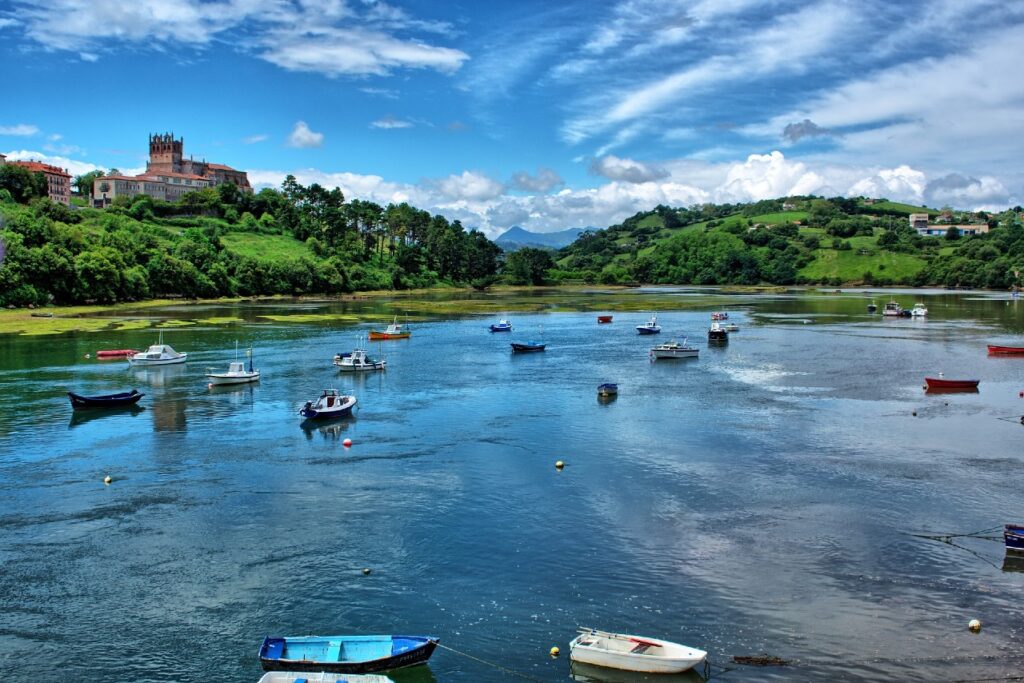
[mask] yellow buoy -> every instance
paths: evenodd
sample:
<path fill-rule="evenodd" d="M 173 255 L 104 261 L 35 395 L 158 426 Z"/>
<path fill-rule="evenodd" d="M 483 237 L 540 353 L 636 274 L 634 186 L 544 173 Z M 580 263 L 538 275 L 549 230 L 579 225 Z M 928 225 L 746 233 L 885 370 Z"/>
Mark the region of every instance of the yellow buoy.
<path fill-rule="evenodd" d="M 103 481 L 104 481 L 105 484 L 109 484 L 112 482 L 112 478 L 108 475 L 106 476 L 105 476 Z"/>
<path fill-rule="evenodd" d="M 562 470 L 564 466 L 564 462 L 560 460 L 556 461 L 555 465 L 556 469 Z"/>
<path fill-rule="evenodd" d="M 968 627 L 970 631 L 976 633 L 981 630 L 981 621 L 977 619 L 973 619 L 969 622 Z"/>
<path fill-rule="evenodd" d="M 555 646 L 550 649 L 550 656 L 554 658 L 554 657 L 558 657 L 560 653 L 560 649 L 556 646 Z"/>

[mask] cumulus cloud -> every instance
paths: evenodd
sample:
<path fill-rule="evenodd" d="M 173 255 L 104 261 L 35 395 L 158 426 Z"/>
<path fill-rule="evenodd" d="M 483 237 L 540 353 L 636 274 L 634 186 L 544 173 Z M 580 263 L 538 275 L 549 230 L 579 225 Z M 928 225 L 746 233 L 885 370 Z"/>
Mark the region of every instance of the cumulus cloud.
<path fill-rule="evenodd" d="M 787 124 L 783 130 L 782 136 L 790 141 L 795 143 L 802 138 L 828 135 L 832 132 L 819 126 L 809 119 L 805 119 L 801 122 Z"/>
<path fill-rule="evenodd" d="M 902 165 L 893 169 L 882 169 L 871 175 L 858 180 L 849 187 L 845 194 L 849 196 L 881 197 L 896 198 L 918 204 L 925 200 L 923 196 L 927 183 L 925 174 L 906 165 Z"/>
<path fill-rule="evenodd" d="M 250 136 L 243 138 L 242 142 L 247 145 L 256 144 L 267 140 L 269 135 L 263 134 L 255 134 Z"/>
<path fill-rule="evenodd" d="M 298 148 L 315 148 L 322 147 L 324 138 L 324 134 L 312 131 L 304 121 L 298 121 L 291 132 L 288 137 L 288 146 Z"/>
<path fill-rule="evenodd" d="M 462 174 L 449 176 L 432 183 L 444 197 L 454 200 L 489 200 L 499 197 L 504 191 L 504 185 L 480 173 L 465 170 Z"/>
<path fill-rule="evenodd" d="M 9 151 L 4 153 L 8 161 L 38 161 L 66 169 L 73 177 L 101 168 L 91 163 L 73 159 L 57 154 L 49 154 L 39 151 L 22 149 Z"/>
<path fill-rule="evenodd" d="M 11 136 L 22 136 L 26 137 L 35 135 L 39 133 L 39 129 L 36 125 L 22 124 L 15 124 L 17 125 L 4 126 L 0 126 L 0 135 Z"/>
<path fill-rule="evenodd" d="M 613 155 L 607 155 L 593 160 L 590 166 L 590 171 L 595 174 L 613 180 L 617 180 L 632 183 L 643 183 L 668 177 L 668 171 L 656 165 L 648 164 L 626 158 L 620 158 Z"/>
<path fill-rule="evenodd" d="M 950 205 L 955 207 L 990 208 L 1005 208 L 1010 202 L 1010 194 L 1000 181 L 990 176 L 975 178 L 953 173 L 928 182 L 924 189 L 924 198 L 932 206 Z"/>
<path fill-rule="evenodd" d="M 512 186 L 516 189 L 524 191 L 545 193 L 556 187 L 563 185 L 564 181 L 560 175 L 552 169 L 543 167 L 538 169 L 536 176 L 531 176 L 528 172 L 522 171 L 514 173 L 510 181 Z"/>
<path fill-rule="evenodd" d="M 370 126 L 374 128 L 383 129 L 401 129 L 413 127 L 414 124 L 410 121 L 396 118 L 390 115 L 371 122 Z"/>

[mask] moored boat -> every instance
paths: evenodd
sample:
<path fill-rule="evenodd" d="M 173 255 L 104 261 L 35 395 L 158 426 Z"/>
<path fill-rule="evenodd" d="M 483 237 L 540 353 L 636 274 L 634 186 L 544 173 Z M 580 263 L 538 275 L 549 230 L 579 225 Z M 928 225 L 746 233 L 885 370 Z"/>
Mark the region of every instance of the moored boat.
<path fill-rule="evenodd" d="M 624 634 L 609 633 L 592 629 L 580 629 L 580 634 L 570 642 L 570 657 L 572 661 L 623 670 L 651 673 L 679 673 L 689 670 L 706 659 L 707 652 L 669 641 Z"/>
<path fill-rule="evenodd" d="M 1015 552 L 1024 553 L 1024 525 L 1006 524 L 1004 527 L 1004 541 L 1007 550 Z"/>
<path fill-rule="evenodd" d="M 333 364 L 338 367 L 341 372 L 360 372 L 384 370 L 386 366 L 386 359 L 376 360 L 368 356 L 364 349 L 356 348 L 352 352 L 343 354 L 337 354 L 333 360 Z"/>
<path fill-rule="evenodd" d="M 613 319 L 613 315 L 598 315 L 597 318 L 597 323 L 602 324 L 611 323 Z"/>
<path fill-rule="evenodd" d="M 727 312 L 713 312 L 711 315 L 711 319 L 717 321 L 727 320 L 729 316 Z"/>
<path fill-rule="evenodd" d="M 350 415 L 353 407 L 357 404 L 356 396 L 340 395 L 335 389 L 324 389 L 321 395 L 314 401 L 308 401 L 298 413 L 307 419 L 323 419 Z"/>
<path fill-rule="evenodd" d="M 715 343 L 728 343 L 728 331 L 717 321 L 713 321 L 708 332 L 708 341 Z"/>
<path fill-rule="evenodd" d="M 397 322 L 397 316 L 394 320 L 383 332 L 374 330 L 370 330 L 368 334 L 369 340 L 374 341 L 410 338 L 411 334 L 411 330 Z"/>
<path fill-rule="evenodd" d="M 177 364 L 186 362 L 188 354 L 175 351 L 171 346 L 163 343 L 163 334 L 161 330 L 159 335 L 157 344 L 151 345 L 145 352 L 137 353 L 128 357 L 129 364 L 133 366 L 155 366 Z"/>
<path fill-rule="evenodd" d="M 993 345 L 987 345 L 989 355 L 1024 355 L 1024 347 L 1003 346 Z"/>
<path fill-rule="evenodd" d="M 926 317 L 928 313 L 928 309 L 924 305 L 923 303 L 917 302 L 911 309 L 909 314 L 913 317 Z"/>
<path fill-rule="evenodd" d="M 599 396 L 616 396 L 618 392 L 618 385 L 614 383 L 603 383 L 598 386 L 597 391 Z"/>
<path fill-rule="evenodd" d="M 734 323 L 728 323 L 722 326 L 728 332 L 738 332 L 739 328 L 738 324 Z"/>
<path fill-rule="evenodd" d="M 537 352 L 544 351 L 546 347 L 545 343 L 538 341 L 531 341 L 524 342 L 515 342 L 511 343 L 512 353 L 533 352 Z"/>
<path fill-rule="evenodd" d="M 225 372 L 208 372 L 204 374 L 209 380 L 209 386 L 238 384 L 259 381 L 261 372 L 253 367 L 253 356 L 251 348 L 247 350 L 246 354 L 249 359 L 249 366 L 248 371 L 245 367 L 245 363 L 237 360 L 238 352 L 237 343 L 236 341 L 235 361 L 229 363 L 229 369 Z"/>
<path fill-rule="evenodd" d="M 495 324 L 491 324 L 489 328 L 491 332 L 508 332 L 512 331 L 512 325 L 509 320 L 502 318 Z"/>
<path fill-rule="evenodd" d="M 697 357 L 699 353 L 699 349 L 687 345 L 687 339 L 684 338 L 682 343 L 672 340 L 652 348 L 650 354 L 653 358 L 660 359 L 689 358 Z"/>
<path fill-rule="evenodd" d="M 438 638 L 423 636 L 382 635 L 357 636 L 339 635 L 341 636 L 266 637 L 259 650 L 260 663 L 265 671 L 307 671 L 312 668 L 332 673 L 369 673 L 392 670 L 426 663 L 438 644 Z"/>
<path fill-rule="evenodd" d="M 130 349 L 116 349 L 112 350 L 98 350 L 95 355 L 98 359 L 113 358 L 119 358 L 132 356 L 140 352 L 136 350 Z"/>
<path fill-rule="evenodd" d="M 657 316 L 655 313 L 649 321 L 641 325 L 635 326 L 638 333 L 642 335 L 649 334 L 656 334 L 661 332 L 661 328 L 657 323 Z"/>
<path fill-rule="evenodd" d="M 899 317 L 903 315 L 903 309 L 895 300 L 891 300 L 886 303 L 883 309 L 882 315 L 889 317 Z"/>
<path fill-rule="evenodd" d="M 381 674 L 347 674 L 343 679 L 339 679 L 336 673 L 323 672 L 281 671 L 266 672 L 257 683 L 340 683 L 378 683 L 394 683 L 393 679 Z"/>
<path fill-rule="evenodd" d="M 980 380 L 971 379 L 963 380 L 953 380 L 942 378 L 925 377 L 925 388 L 930 390 L 933 389 L 943 389 L 972 390 L 977 389 Z"/>
<path fill-rule="evenodd" d="M 123 392 L 112 394 L 102 395 L 86 396 L 71 392 L 66 392 L 74 409 L 93 408 L 121 407 L 135 404 L 145 395 L 134 389 L 129 392 Z"/>
<path fill-rule="evenodd" d="M 870 313 L 874 313 L 877 311 L 877 307 L 876 303 L 873 301 L 867 305 L 867 311 Z"/>

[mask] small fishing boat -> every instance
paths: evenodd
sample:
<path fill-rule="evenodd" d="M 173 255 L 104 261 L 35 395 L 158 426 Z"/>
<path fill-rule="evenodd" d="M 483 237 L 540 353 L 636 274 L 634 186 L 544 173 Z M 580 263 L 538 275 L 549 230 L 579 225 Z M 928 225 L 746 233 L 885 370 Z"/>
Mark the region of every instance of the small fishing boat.
<path fill-rule="evenodd" d="M 715 343 L 728 343 L 728 331 L 717 321 L 713 321 L 708 332 L 708 341 Z"/>
<path fill-rule="evenodd" d="M 871 313 L 875 313 L 877 310 L 877 306 L 873 300 L 872 302 L 868 304 L 867 308 L 867 312 Z"/>
<path fill-rule="evenodd" d="M 117 349 L 113 350 L 98 350 L 95 355 L 98 359 L 117 358 L 122 358 L 132 356 L 140 352 L 136 350 L 130 349 Z"/>
<path fill-rule="evenodd" d="M 734 323 L 728 323 L 722 326 L 728 332 L 738 332 L 739 328 L 738 324 Z"/>
<path fill-rule="evenodd" d="M 687 345 L 688 340 L 684 338 L 682 343 L 672 340 L 668 342 L 652 348 L 650 354 L 653 358 L 660 359 L 691 358 L 697 357 L 699 353 L 699 349 Z"/>
<path fill-rule="evenodd" d="M 899 317 L 903 315 L 903 309 L 895 300 L 891 300 L 885 304 L 882 314 L 883 316 L 892 317 Z"/>
<path fill-rule="evenodd" d="M 546 344 L 539 341 L 534 341 L 530 341 L 518 343 L 516 342 L 511 343 L 511 346 L 513 353 L 535 352 L 540 352 L 545 350 Z"/>
<path fill-rule="evenodd" d="M 298 413 L 307 419 L 323 419 L 350 415 L 353 407 L 357 404 L 356 396 L 340 395 L 335 389 L 324 389 L 321 395 L 314 401 L 308 401 Z"/>
<path fill-rule="evenodd" d="M 925 388 L 929 390 L 937 389 L 952 390 L 973 390 L 977 389 L 980 380 L 952 380 L 939 377 L 940 378 L 925 377 Z"/>
<path fill-rule="evenodd" d="M 649 673 L 679 673 L 689 670 L 706 659 L 707 652 L 668 641 L 625 634 L 609 633 L 592 629 L 580 629 L 580 634 L 570 642 L 570 657 L 572 661 L 617 669 Z"/>
<path fill-rule="evenodd" d="M 368 336 L 371 341 L 402 339 L 411 337 L 411 330 L 397 322 L 397 315 L 393 322 L 382 332 L 374 330 L 370 330 Z"/>
<path fill-rule="evenodd" d="M 613 315 L 598 315 L 597 318 L 597 323 L 602 324 L 611 323 L 613 319 Z"/>
<path fill-rule="evenodd" d="M 260 678 L 258 683 L 394 683 L 393 679 L 381 674 L 348 674 L 339 679 L 337 673 L 319 672 L 281 671 L 272 671 L 266 673 Z"/>
<path fill-rule="evenodd" d="M 928 309 L 924 305 L 923 303 L 917 302 L 911 309 L 909 314 L 913 317 L 926 317 L 928 313 Z"/>
<path fill-rule="evenodd" d="M 144 352 L 128 356 L 128 361 L 131 366 L 156 366 L 183 363 L 187 361 L 187 353 L 180 353 L 176 351 L 169 345 L 163 344 L 163 334 L 161 330 L 159 335 L 157 344 L 151 346 Z"/>
<path fill-rule="evenodd" d="M 727 312 L 713 312 L 711 315 L 711 319 L 717 321 L 727 320 L 729 316 Z"/>
<path fill-rule="evenodd" d="M 369 673 L 392 670 L 426 663 L 438 644 L 438 638 L 422 636 L 380 635 L 358 636 L 339 635 L 341 636 L 266 637 L 259 650 L 260 663 L 265 671 L 307 671 L 312 668 L 332 673 Z"/>
<path fill-rule="evenodd" d="M 618 392 L 618 388 L 617 384 L 613 383 L 603 383 L 598 386 L 597 391 L 599 396 L 616 396 Z"/>
<path fill-rule="evenodd" d="M 212 367 L 207 369 L 211 371 L 204 374 L 209 380 L 209 386 L 238 384 L 259 381 L 261 372 L 253 367 L 253 359 L 252 347 L 247 350 L 246 355 L 249 359 L 249 367 L 247 371 L 244 362 L 237 361 L 238 351 L 237 341 L 236 343 L 235 356 L 235 361 L 229 363 L 229 367 L 227 372 L 212 372 Z"/>
<path fill-rule="evenodd" d="M 1024 347 L 1001 346 L 995 345 L 987 345 L 989 355 L 1024 355 Z"/>
<path fill-rule="evenodd" d="M 1004 528 L 1004 538 L 1006 549 L 1011 551 L 1024 553 L 1024 525 L 1006 524 Z"/>
<path fill-rule="evenodd" d="M 124 392 L 104 395 L 86 396 L 80 395 L 73 392 L 66 392 L 74 409 L 122 407 L 136 404 L 144 395 L 134 388 L 129 392 Z"/>
<path fill-rule="evenodd" d="M 501 319 L 495 324 L 491 324 L 489 328 L 491 332 L 508 332 L 512 331 L 512 325 L 509 320 L 505 319 Z"/>
<path fill-rule="evenodd" d="M 386 366 L 386 360 L 382 359 L 376 360 L 368 356 L 364 349 L 356 348 L 351 353 L 339 354 L 334 357 L 333 364 L 338 367 L 341 372 L 360 372 L 384 370 Z"/>
<path fill-rule="evenodd" d="M 638 333 L 642 335 L 649 334 L 656 334 L 661 332 L 661 328 L 657 323 L 657 316 L 655 313 L 649 321 L 641 325 L 635 326 Z"/>

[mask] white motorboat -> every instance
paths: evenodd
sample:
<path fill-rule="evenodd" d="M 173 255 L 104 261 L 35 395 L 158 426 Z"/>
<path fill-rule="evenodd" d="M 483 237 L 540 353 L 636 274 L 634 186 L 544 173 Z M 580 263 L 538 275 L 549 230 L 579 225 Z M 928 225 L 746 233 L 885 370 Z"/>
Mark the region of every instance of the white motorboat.
<path fill-rule="evenodd" d="M 649 321 L 641 325 L 635 326 L 639 334 L 656 334 L 661 332 L 661 328 L 657 323 L 657 316 L 655 313 Z"/>
<path fill-rule="evenodd" d="M 738 324 L 734 323 L 727 323 L 722 326 L 727 332 L 738 332 L 739 328 Z"/>
<path fill-rule="evenodd" d="M 903 313 L 902 307 L 895 300 L 891 300 L 883 307 L 883 316 L 896 317 L 902 317 Z"/>
<path fill-rule="evenodd" d="M 236 342 L 235 361 L 230 362 L 228 372 L 213 372 L 213 368 L 207 368 L 208 372 L 204 374 L 209 380 L 209 386 L 239 384 L 258 381 L 260 378 L 260 371 L 253 368 L 252 353 L 252 348 L 247 350 L 246 355 L 249 359 L 249 367 L 247 371 L 244 362 L 237 361 L 238 353 Z"/>
<path fill-rule="evenodd" d="M 911 308 L 910 313 L 912 317 L 924 317 L 928 315 L 928 310 L 923 303 L 918 302 Z"/>
<path fill-rule="evenodd" d="M 321 395 L 314 401 L 307 401 L 299 414 L 308 419 L 323 419 L 350 415 L 353 407 L 357 404 L 356 396 L 340 395 L 335 389 L 324 389 Z"/>
<path fill-rule="evenodd" d="M 580 634 L 570 642 L 570 657 L 572 661 L 623 670 L 651 673 L 679 673 L 689 670 L 706 659 L 707 652 L 668 641 L 625 634 L 618 634 L 589 629 L 580 629 Z"/>
<path fill-rule="evenodd" d="M 162 330 L 159 335 L 157 344 L 152 345 L 144 352 L 137 353 L 128 357 L 128 361 L 131 366 L 137 366 L 141 367 L 177 364 L 186 362 L 188 354 L 176 352 L 171 346 L 163 343 Z"/>
<path fill-rule="evenodd" d="M 363 349 L 356 348 L 351 353 L 345 354 L 337 354 L 333 360 L 333 364 L 338 367 L 341 372 L 359 372 L 384 370 L 386 365 L 386 359 L 376 360 L 369 357 Z"/>
<path fill-rule="evenodd" d="M 687 339 L 684 339 L 682 343 L 672 340 L 652 348 L 650 354 L 652 357 L 660 359 L 685 358 L 697 357 L 699 353 L 699 349 L 687 345 Z"/>
<path fill-rule="evenodd" d="M 265 673 L 260 679 L 258 683 L 336 683 L 340 680 L 346 683 L 394 683 L 393 679 L 385 675 L 379 674 L 344 674 L 321 672 L 274 671 Z"/>

